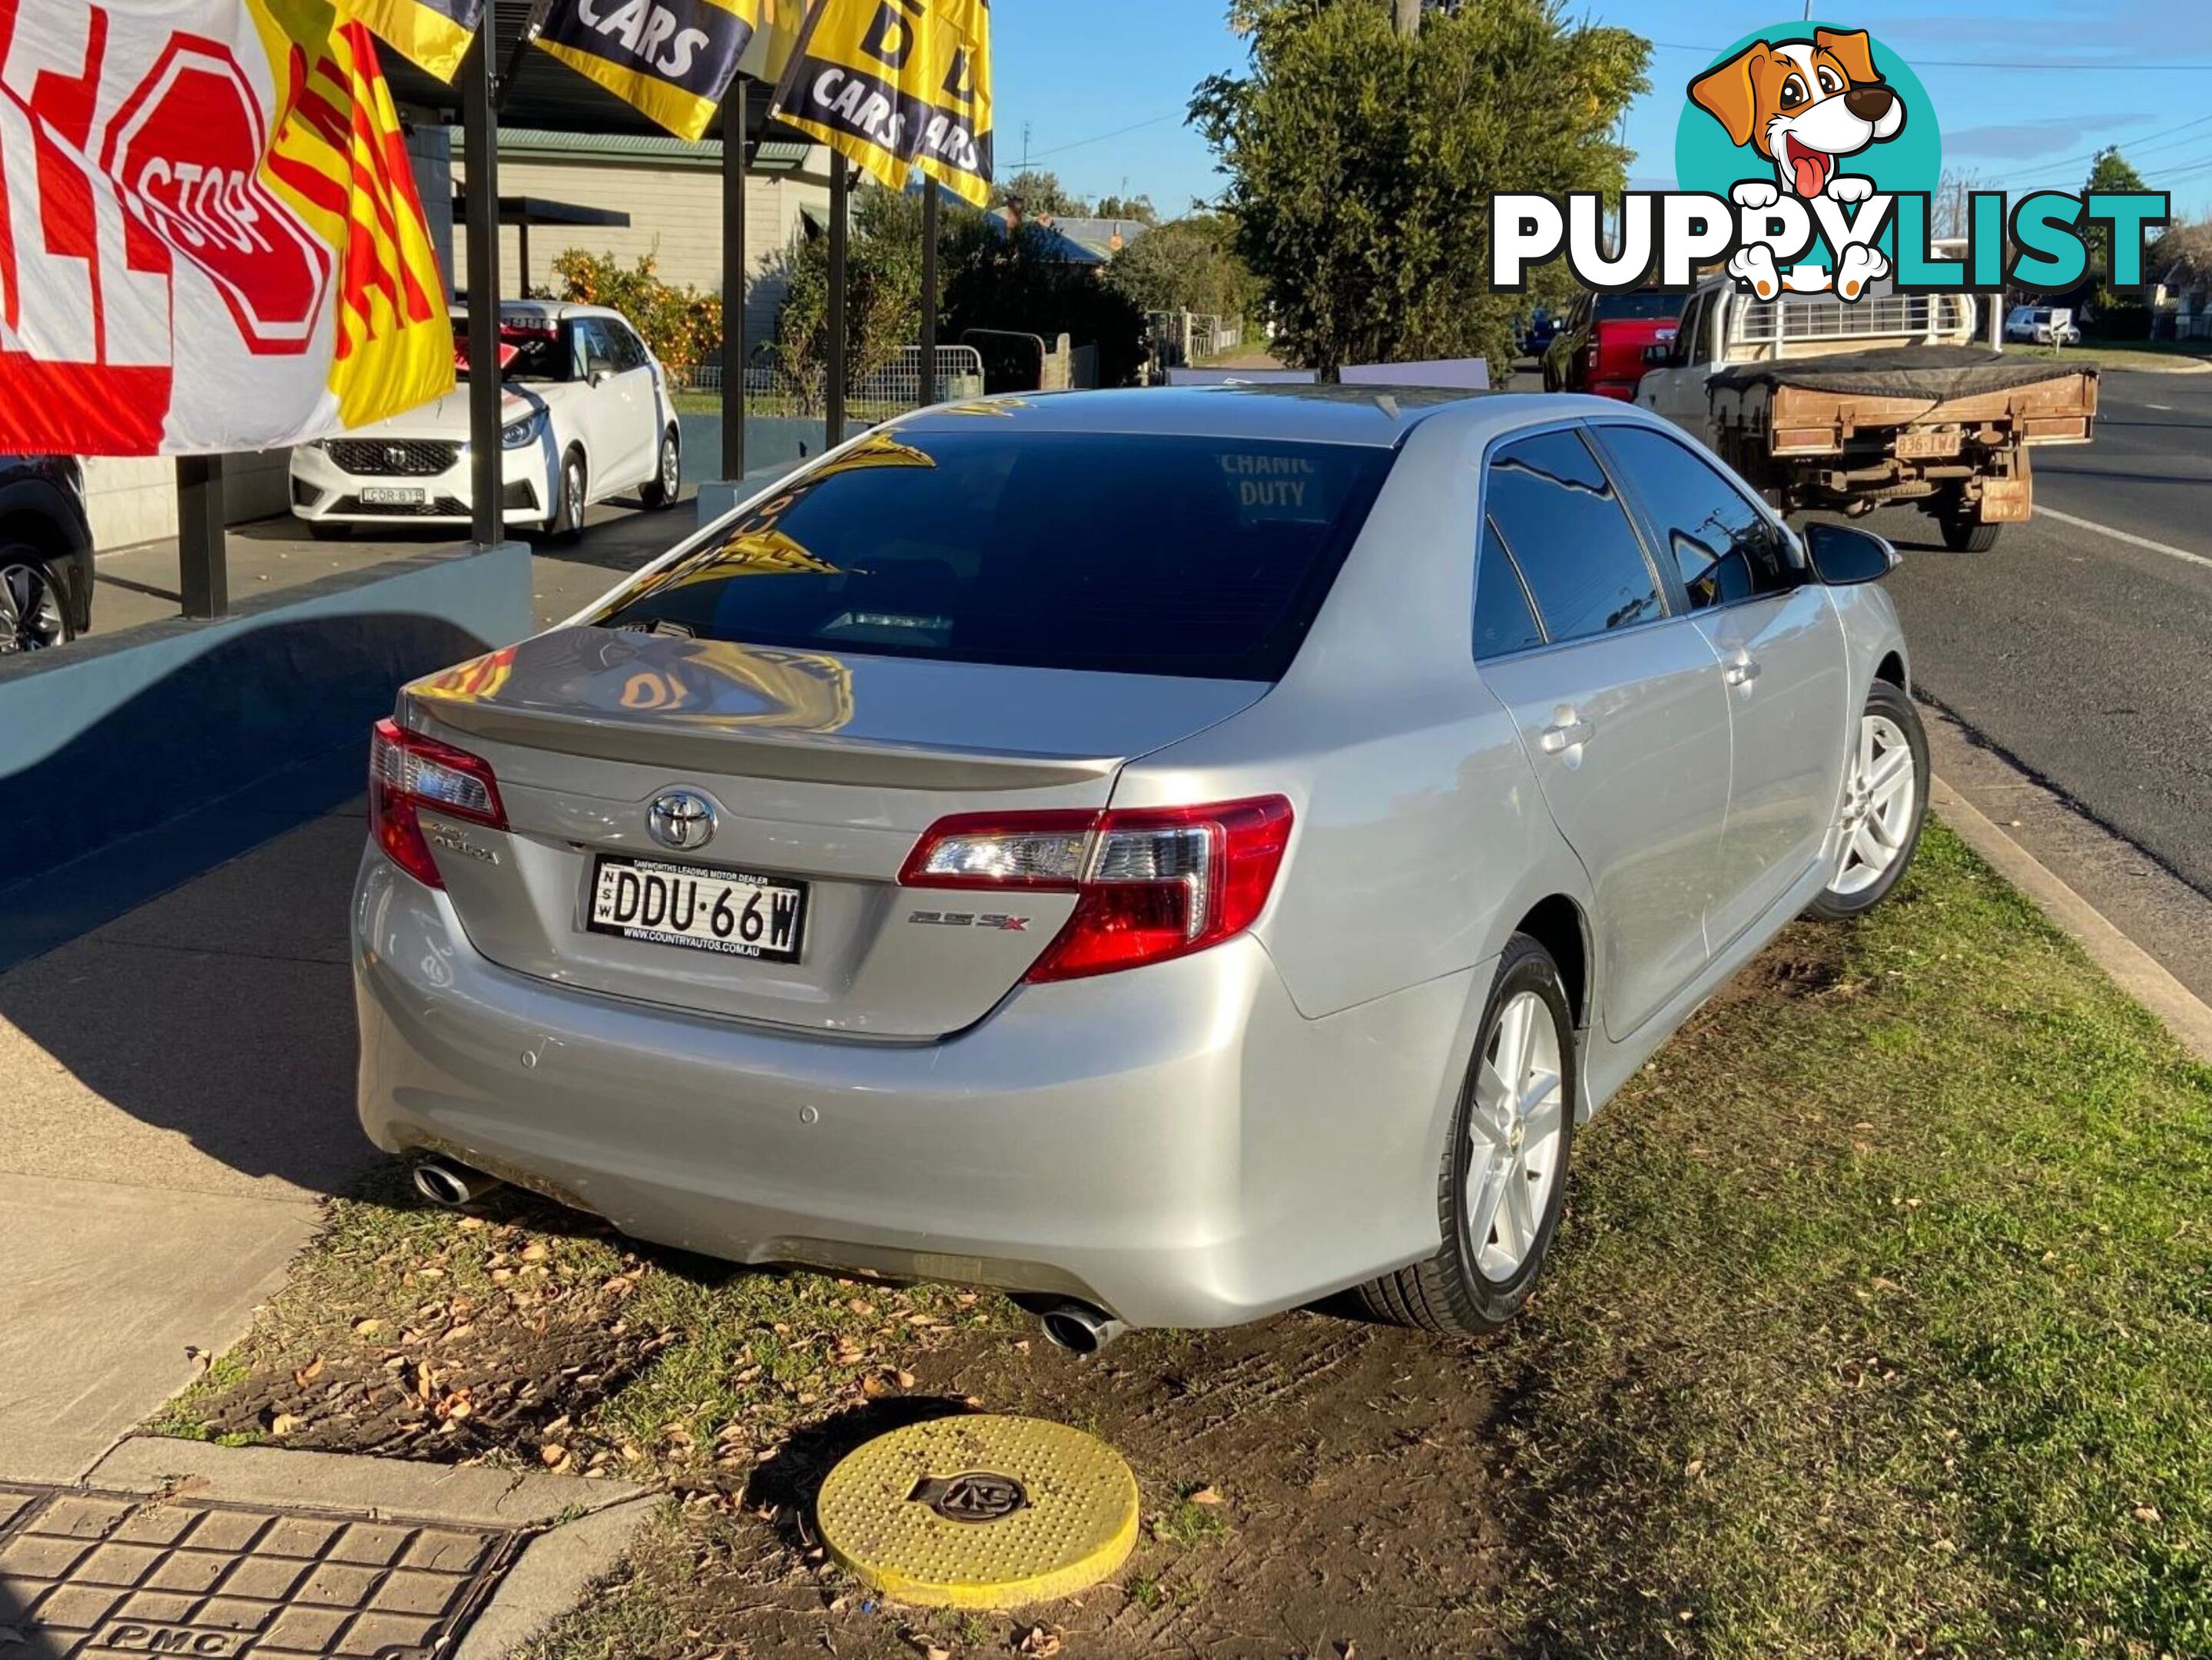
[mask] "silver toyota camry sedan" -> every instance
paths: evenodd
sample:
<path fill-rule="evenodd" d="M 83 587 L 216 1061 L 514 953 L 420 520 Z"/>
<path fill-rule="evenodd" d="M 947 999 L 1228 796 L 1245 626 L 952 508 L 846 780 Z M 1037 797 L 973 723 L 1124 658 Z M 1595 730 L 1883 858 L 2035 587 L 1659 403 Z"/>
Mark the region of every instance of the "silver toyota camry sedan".
<path fill-rule="evenodd" d="M 1917 839 L 1929 776 L 1881 539 L 1837 524 L 1793 533 L 1702 448 L 1618 402 L 1558 396 L 1235 387 L 999 398 L 921 411 L 836 449 L 681 545 L 569 623 L 408 687 L 372 739 L 372 835 L 353 905 L 365 1128 L 448 1199 L 505 1178 L 599 1214 L 635 1236 L 735 1260 L 992 1285 L 1021 1294 L 1060 1342 L 1095 1348 L 1122 1324 L 1222 1326 L 1357 1286 L 1376 1313 L 1449 1332 L 1492 1329 L 1524 1301 L 1559 1223 L 1577 1126 L 1785 922 L 1864 911 L 1899 880 Z"/>

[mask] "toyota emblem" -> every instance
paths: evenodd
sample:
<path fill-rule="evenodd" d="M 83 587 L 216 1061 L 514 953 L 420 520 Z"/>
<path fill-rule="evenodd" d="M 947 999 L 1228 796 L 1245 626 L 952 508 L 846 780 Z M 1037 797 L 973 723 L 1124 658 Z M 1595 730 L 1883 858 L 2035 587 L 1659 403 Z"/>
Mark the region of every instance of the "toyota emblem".
<path fill-rule="evenodd" d="M 675 851 L 701 848 L 712 838 L 717 820 L 714 805 L 702 794 L 690 790 L 675 790 L 663 794 L 653 802 L 648 813 L 648 829 L 654 840 Z"/>

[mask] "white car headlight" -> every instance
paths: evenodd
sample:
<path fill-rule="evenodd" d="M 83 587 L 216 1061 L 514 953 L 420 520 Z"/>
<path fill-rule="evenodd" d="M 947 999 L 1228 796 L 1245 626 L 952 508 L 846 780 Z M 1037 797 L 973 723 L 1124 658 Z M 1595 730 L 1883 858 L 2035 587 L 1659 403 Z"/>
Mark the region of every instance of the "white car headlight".
<path fill-rule="evenodd" d="M 537 441 L 544 429 L 548 412 L 541 409 L 520 419 L 504 425 L 501 429 L 501 445 L 503 449 L 512 450 L 527 447 Z"/>

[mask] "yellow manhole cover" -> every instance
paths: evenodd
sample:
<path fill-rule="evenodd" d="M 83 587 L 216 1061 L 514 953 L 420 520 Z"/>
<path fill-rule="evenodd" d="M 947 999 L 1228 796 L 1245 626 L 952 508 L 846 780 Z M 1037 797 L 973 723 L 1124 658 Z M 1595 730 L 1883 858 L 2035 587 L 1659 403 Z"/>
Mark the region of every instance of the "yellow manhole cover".
<path fill-rule="evenodd" d="M 831 1558 L 864 1581 L 897 1600 L 924 1605 L 1003 1608 L 1070 1594 L 1106 1578 L 1127 1559 L 1137 1538 L 1138 1487 L 1126 1463 L 1101 1441 L 1060 1424 L 1011 1416 L 968 1415 L 936 1420 L 895 1431 L 860 1447 L 830 1470 L 816 1504 L 822 1536 Z"/>

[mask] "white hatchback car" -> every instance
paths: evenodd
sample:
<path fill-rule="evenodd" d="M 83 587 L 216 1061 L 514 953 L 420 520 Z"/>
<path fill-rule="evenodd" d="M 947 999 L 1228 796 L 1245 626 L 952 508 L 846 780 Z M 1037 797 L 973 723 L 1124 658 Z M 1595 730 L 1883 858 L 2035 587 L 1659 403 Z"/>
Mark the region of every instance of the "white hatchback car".
<path fill-rule="evenodd" d="M 543 301 L 504 301 L 499 310 L 503 381 L 503 522 L 570 537 L 581 529 L 586 505 L 611 496 L 636 493 L 651 508 L 675 502 L 681 484 L 681 437 L 665 373 L 629 322 L 608 307 Z M 472 494 L 469 453 L 465 310 L 453 311 L 459 382 L 453 392 L 401 415 L 295 449 L 291 462 L 292 511 L 320 534 L 343 535 L 354 525 L 469 524 Z"/>

